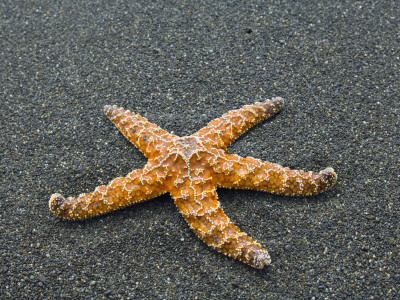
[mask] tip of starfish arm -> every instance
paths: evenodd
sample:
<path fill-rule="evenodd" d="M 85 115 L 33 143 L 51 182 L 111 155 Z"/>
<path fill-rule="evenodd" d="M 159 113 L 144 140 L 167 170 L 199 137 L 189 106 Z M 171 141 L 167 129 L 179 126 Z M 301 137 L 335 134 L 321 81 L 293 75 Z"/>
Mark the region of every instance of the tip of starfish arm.
<path fill-rule="evenodd" d="M 280 111 L 284 104 L 284 99 L 280 97 L 273 97 L 275 98 L 268 99 L 262 102 L 258 102 L 255 104 L 261 105 L 266 111 L 267 115 L 270 116 Z"/>
<path fill-rule="evenodd" d="M 266 266 L 267 266 L 271 264 L 271 259 L 269 254 L 265 251 L 260 251 L 254 254 L 252 265 L 256 268 L 258 269 L 262 269 Z"/>
<path fill-rule="evenodd" d="M 107 115 L 111 113 L 111 112 L 117 108 L 117 106 L 113 105 L 105 105 L 103 108 L 104 113 Z"/>
<path fill-rule="evenodd" d="M 327 188 L 332 186 L 336 183 L 337 179 L 337 175 L 334 170 L 333 168 L 329 167 L 319 172 L 320 175 L 322 176 L 323 180 L 327 182 L 328 184 Z"/>
<path fill-rule="evenodd" d="M 273 105 L 279 110 L 283 107 L 284 103 L 284 99 L 280 97 L 275 97 L 271 99 L 268 101 L 272 102 Z"/>
<path fill-rule="evenodd" d="M 55 213 L 57 212 L 57 211 L 60 207 L 65 201 L 65 199 L 61 194 L 57 193 L 55 193 L 50 197 L 49 206 L 50 210 Z"/>
<path fill-rule="evenodd" d="M 269 100 L 275 104 L 283 105 L 284 103 L 284 99 L 281 97 L 275 97 Z"/>

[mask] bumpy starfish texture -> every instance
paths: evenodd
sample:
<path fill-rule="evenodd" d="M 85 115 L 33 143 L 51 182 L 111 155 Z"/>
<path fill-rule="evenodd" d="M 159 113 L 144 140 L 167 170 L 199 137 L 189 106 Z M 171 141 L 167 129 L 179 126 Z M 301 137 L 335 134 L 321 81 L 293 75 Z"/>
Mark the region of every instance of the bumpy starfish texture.
<path fill-rule="evenodd" d="M 337 176 L 332 168 L 328 168 L 318 173 L 294 170 L 250 157 L 243 157 L 225 153 L 226 147 L 240 135 L 254 125 L 278 112 L 283 104 L 283 98 L 275 98 L 245 106 L 238 110 L 233 110 L 214 120 L 193 135 L 181 137 L 168 133 L 146 119 L 134 113 L 115 106 L 105 106 L 104 111 L 107 116 L 128 139 L 148 157 L 148 162 L 143 169 L 135 170 L 125 177 L 116 178 L 107 185 L 97 187 L 93 192 L 82 194 L 75 198 L 65 198 L 59 194 L 52 194 L 49 204 L 50 210 L 61 218 L 76 220 L 100 215 L 169 192 L 179 210 L 193 231 L 208 245 L 229 256 L 260 269 L 269 264 L 271 260 L 267 251 L 245 233 L 241 232 L 224 213 L 217 198 L 216 187 L 222 187 L 260 190 L 282 195 L 316 195 L 335 184 Z"/>

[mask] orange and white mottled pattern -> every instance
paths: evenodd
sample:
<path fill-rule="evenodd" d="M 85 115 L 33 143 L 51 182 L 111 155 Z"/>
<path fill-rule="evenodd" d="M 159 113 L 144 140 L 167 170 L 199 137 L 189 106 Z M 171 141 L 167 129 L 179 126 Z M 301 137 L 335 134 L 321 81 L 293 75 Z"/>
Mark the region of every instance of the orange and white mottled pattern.
<path fill-rule="evenodd" d="M 333 169 L 328 168 L 318 173 L 293 170 L 274 164 L 249 157 L 243 157 L 225 153 L 227 146 L 252 126 L 278 112 L 283 104 L 283 98 L 275 98 L 245 106 L 238 110 L 233 110 L 214 120 L 193 135 L 181 137 L 168 133 L 146 119 L 134 113 L 115 106 L 105 106 L 104 110 L 107 116 L 130 141 L 148 157 L 148 162 L 143 169 L 133 171 L 125 177 L 116 178 L 107 185 L 97 187 L 93 192 L 82 194 L 75 198 L 65 198 L 59 194 L 53 194 L 49 202 L 50 210 L 60 217 L 74 220 L 87 218 L 102 214 L 169 192 L 178 208 L 193 231 L 208 245 L 225 254 L 257 268 L 262 268 L 271 262 L 268 252 L 258 243 L 246 234 L 240 231 L 223 212 L 217 197 L 216 188 L 219 187 L 261 190 L 276 194 L 297 196 L 317 194 L 334 185 L 337 177 Z"/>

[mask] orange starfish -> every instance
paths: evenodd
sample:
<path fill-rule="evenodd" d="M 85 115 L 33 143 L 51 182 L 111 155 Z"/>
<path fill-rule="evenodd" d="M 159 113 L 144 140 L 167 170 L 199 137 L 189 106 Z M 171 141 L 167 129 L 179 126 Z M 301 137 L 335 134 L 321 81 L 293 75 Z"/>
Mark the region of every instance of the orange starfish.
<path fill-rule="evenodd" d="M 281 97 L 245 106 L 238 110 L 233 110 L 214 120 L 193 135 L 181 137 L 168 133 L 146 119 L 134 113 L 115 106 L 105 106 L 104 110 L 106 115 L 131 142 L 142 151 L 149 161 L 143 169 L 135 170 L 125 177 L 116 178 L 107 185 L 97 187 L 93 192 L 80 195 L 76 198 L 65 198 L 59 194 L 52 194 L 49 204 L 50 210 L 60 217 L 68 219 L 83 219 L 102 214 L 169 192 L 179 210 L 193 231 L 208 245 L 229 256 L 260 269 L 271 262 L 268 252 L 258 243 L 237 228 L 224 213 L 217 198 L 216 187 L 252 189 L 283 195 L 312 195 L 320 193 L 335 184 L 337 176 L 332 168 L 328 168 L 318 173 L 293 170 L 274 164 L 249 157 L 244 158 L 233 154 L 225 153 L 227 146 L 250 127 L 278 112 L 284 103 Z"/>

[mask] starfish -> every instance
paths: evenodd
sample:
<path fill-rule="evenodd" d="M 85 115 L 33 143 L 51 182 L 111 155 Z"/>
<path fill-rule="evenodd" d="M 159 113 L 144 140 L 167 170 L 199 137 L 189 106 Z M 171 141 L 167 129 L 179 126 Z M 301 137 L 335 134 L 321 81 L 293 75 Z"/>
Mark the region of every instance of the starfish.
<path fill-rule="evenodd" d="M 193 135 L 180 137 L 169 133 L 137 114 L 116 106 L 105 106 L 104 111 L 107 116 L 117 127 L 149 160 L 143 169 L 134 170 L 125 177 L 116 178 L 107 185 L 97 187 L 93 192 L 82 194 L 75 198 L 70 197 L 66 198 L 59 194 L 52 194 L 49 204 L 50 210 L 61 218 L 74 220 L 83 219 L 103 214 L 169 192 L 179 210 L 193 231 L 208 245 L 229 256 L 260 269 L 271 263 L 270 255 L 264 248 L 245 233 L 240 231 L 225 214 L 218 200 L 216 191 L 217 187 L 261 190 L 276 194 L 298 196 L 315 195 L 334 185 L 337 178 L 333 168 L 327 168 L 318 173 L 291 169 L 250 157 L 243 157 L 225 152 L 228 145 L 244 132 L 254 125 L 278 112 L 283 105 L 283 98 L 278 97 L 244 107 L 237 110 L 233 110 L 214 120 Z"/>

